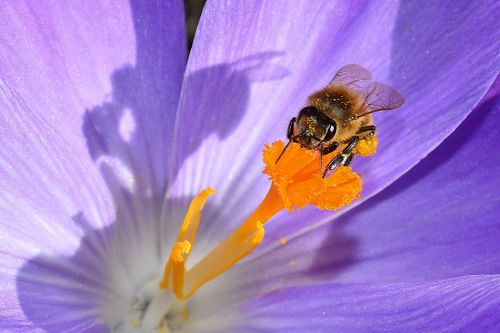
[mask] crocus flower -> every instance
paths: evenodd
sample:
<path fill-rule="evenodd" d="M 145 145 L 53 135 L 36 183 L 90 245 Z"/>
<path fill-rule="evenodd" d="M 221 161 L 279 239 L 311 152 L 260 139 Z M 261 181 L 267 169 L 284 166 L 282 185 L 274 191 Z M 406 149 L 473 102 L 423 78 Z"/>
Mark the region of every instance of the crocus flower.
<path fill-rule="evenodd" d="M 336 332 L 404 331 L 409 332 L 498 332 L 500 328 L 500 229 L 498 224 L 500 155 L 496 146 L 499 135 L 498 82 L 492 86 L 499 68 L 498 6 L 495 1 L 442 1 L 423 4 L 418 1 L 207 1 L 187 63 L 183 7 L 180 1 L 1 2 L 0 80 L 0 328 L 7 332 Z M 158 286 L 191 201 L 188 222 L 199 222 L 195 246 L 178 250 L 194 264 L 211 252 L 253 212 L 268 192 L 269 181 L 262 173 L 261 151 L 265 144 L 284 138 L 288 120 L 297 113 L 310 93 L 326 84 L 340 67 L 352 62 L 370 69 L 376 78 L 393 85 L 407 97 L 404 108 L 375 115 L 379 144 L 376 156 L 355 160 L 353 166 L 364 184 L 360 199 L 346 209 L 333 212 L 309 206 L 295 212 L 280 211 L 267 225 L 259 246 L 233 267 L 218 274 L 185 300 Z"/>

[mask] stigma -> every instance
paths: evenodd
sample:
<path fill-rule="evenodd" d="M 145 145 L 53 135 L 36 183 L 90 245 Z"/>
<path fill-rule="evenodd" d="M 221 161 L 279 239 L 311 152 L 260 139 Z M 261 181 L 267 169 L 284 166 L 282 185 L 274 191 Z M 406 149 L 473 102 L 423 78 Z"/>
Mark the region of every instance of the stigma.
<path fill-rule="evenodd" d="M 348 167 L 338 167 L 329 177 L 324 178 L 319 167 L 319 156 L 318 152 L 302 148 L 298 143 L 291 143 L 286 151 L 277 162 L 278 158 L 284 147 L 284 142 L 279 141 L 266 145 L 263 151 L 263 160 L 265 164 L 264 173 L 268 175 L 271 182 L 268 192 L 260 204 L 246 220 L 223 241 L 187 271 L 186 264 L 192 249 L 196 244 L 197 231 L 200 224 L 202 210 L 209 196 L 214 194 L 215 190 L 211 188 L 204 189 L 194 197 L 189 207 L 165 266 L 159 288 L 169 290 L 180 300 L 186 300 L 193 296 L 198 289 L 233 266 L 255 249 L 264 240 L 264 226 L 275 215 L 283 210 L 293 211 L 311 205 L 321 209 L 335 210 L 347 205 L 359 197 L 362 185 L 360 177 Z M 369 149 L 365 147 L 365 151 L 360 152 L 367 155 Z M 370 147 L 377 145 L 375 140 Z"/>

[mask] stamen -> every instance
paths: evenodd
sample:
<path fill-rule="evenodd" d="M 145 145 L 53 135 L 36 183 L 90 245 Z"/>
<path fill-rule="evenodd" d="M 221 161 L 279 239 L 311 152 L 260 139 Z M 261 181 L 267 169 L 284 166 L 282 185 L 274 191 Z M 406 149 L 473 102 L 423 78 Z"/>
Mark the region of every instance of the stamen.
<path fill-rule="evenodd" d="M 292 142 L 277 163 L 277 161 L 285 146 L 283 142 L 279 141 L 265 147 L 263 154 L 263 159 L 266 165 L 264 173 L 268 174 L 272 183 L 266 197 L 252 214 L 231 234 L 224 241 L 186 272 L 185 267 L 191 248 L 194 244 L 202 210 L 208 196 L 214 193 L 213 189 L 207 189 L 199 193 L 193 200 L 189 208 L 175 244 L 170 254 L 160 286 L 162 288 L 171 288 L 176 296 L 180 299 L 186 299 L 192 296 L 200 287 L 231 267 L 254 250 L 264 237 L 264 224 L 280 211 L 286 209 L 290 211 L 311 204 L 321 209 L 337 209 L 350 203 L 359 196 L 361 189 L 361 179 L 348 167 L 337 168 L 329 177 L 323 179 L 319 164 L 319 153 L 301 147 L 297 144 Z"/>
<path fill-rule="evenodd" d="M 177 296 L 181 295 L 183 289 L 185 270 L 185 264 L 190 253 L 191 247 L 195 244 L 196 236 L 201 217 L 201 211 L 205 204 L 208 197 L 209 196 L 215 193 L 215 189 L 209 188 L 200 192 L 192 201 L 189 207 L 178 235 L 177 240 L 173 247 L 168 260 L 165 266 L 163 277 L 160 284 L 160 288 L 165 289 L 172 285 L 172 289 Z"/>

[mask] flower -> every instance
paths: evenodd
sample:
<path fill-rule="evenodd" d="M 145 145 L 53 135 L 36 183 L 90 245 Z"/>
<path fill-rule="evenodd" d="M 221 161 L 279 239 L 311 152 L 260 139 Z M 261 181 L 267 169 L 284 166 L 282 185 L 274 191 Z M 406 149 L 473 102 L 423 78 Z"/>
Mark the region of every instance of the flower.
<path fill-rule="evenodd" d="M 496 151 L 498 104 L 498 81 L 484 99 L 499 69 L 497 15 L 492 14 L 493 0 L 479 3 L 441 2 L 423 7 L 420 3 L 303 1 L 299 2 L 256 2 L 208 1 L 187 63 L 181 2 L 115 2 L 72 2 L 2 3 L 0 11 L 3 23 L 0 44 L 0 132 L 2 139 L 0 162 L 0 327 L 8 331 L 88 332 L 152 331 L 167 311 L 169 324 L 157 329 L 186 332 L 265 331 L 280 332 L 307 331 L 498 331 L 498 266 L 498 155 Z M 185 304 L 167 291 L 158 294 L 158 283 L 191 199 L 200 191 L 213 186 L 218 192 L 207 200 L 194 248 L 182 247 L 180 254 L 190 252 L 190 262 L 196 263 L 247 218 L 266 194 L 268 184 L 259 155 L 264 144 L 283 138 L 287 122 L 303 104 L 308 94 L 328 82 L 339 67 L 347 63 L 358 63 L 372 70 L 375 76 L 404 92 L 407 101 L 404 108 L 375 116 L 379 143 L 377 155 L 352 164 L 363 180 L 362 197 L 347 209 L 333 213 L 305 207 L 298 213 L 280 212 L 266 228 L 266 237 L 251 256 L 204 286 Z"/>

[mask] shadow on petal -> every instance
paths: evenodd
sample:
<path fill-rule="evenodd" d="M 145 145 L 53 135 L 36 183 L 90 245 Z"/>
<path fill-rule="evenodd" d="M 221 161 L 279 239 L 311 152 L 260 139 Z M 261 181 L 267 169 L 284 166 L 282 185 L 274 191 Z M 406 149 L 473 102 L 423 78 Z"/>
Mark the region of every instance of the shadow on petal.
<path fill-rule="evenodd" d="M 82 240 L 80 247 L 73 256 L 69 257 L 54 256 L 42 254 L 26 262 L 19 270 L 16 279 L 16 284 L 19 304 L 27 318 L 39 329 L 49 332 L 87 331 L 98 332 L 108 332 L 99 320 L 99 315 L 98 311 L 102 303 L 103 291 L 109 289 L 107 296 L 111 296 L 113 291 L 105 274 L 106 266 L 106 254 L 100 247 L 109 230 L 93 231 L 83 215 L 79 213 L 73 217 L 73 223 L 77 224 L 87 234 Z"/>
<path fill-rule="evenodd" d="M 268 59 L 276 58 L 277 52 L 267 52 L 249 56 L 233 63 L 219 64 L 198 70 L 185 78 L 180 109 L 185 110 L 176 118 L 161 101 L 161 91 L 168 87 L 158 84 L 148 87 L 149 83 L 141 69 L 128 66 L 119 69 L 112 74 L 113 92 L 110 100 L 85 112 L 83 124 L 83 130 L 91 157 L 110 172 L 103 172 L 104 177 L 114 196 L 122 200 L 128 201 L 133 198 L 123 198 L 123 193 L 115 192 L 116 188 L 127 188 L 134 199 L 161 202 L 169 184 L 173 183 L 185 159 L 197 151 L 205 139 L 214 134 L 224 140 L 237 128 L 245 113 L 250 95 L 250 86 L 252 82 L 279 79 L 289 74 L 284 68 L 267 62 Z M 157 126 L 163 122 L 168 126 Z M 169 131 L 161 131 L 166 127 Z M 160 101 L 156 100 L 160 95 Z"/>

